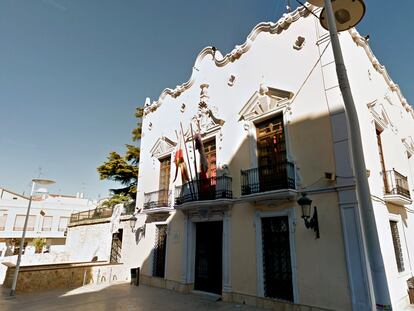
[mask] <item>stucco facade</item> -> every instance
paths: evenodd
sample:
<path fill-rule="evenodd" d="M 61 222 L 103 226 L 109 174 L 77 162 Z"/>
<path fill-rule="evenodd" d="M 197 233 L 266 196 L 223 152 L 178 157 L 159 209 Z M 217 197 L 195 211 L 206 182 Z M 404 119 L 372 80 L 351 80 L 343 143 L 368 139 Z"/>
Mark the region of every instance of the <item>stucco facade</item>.
<path fill-rule="evenodd" d="M 146 101 L 139 169 L 137 203 L 140 219 L 144 219 L 136 229 L 140 236 L 136 255 L 144 282 L 182 291 L 197 289 L 201 252 L 196 242 L 202 240 L 196 230 L 204 230 L 200 223 L 215 223 L 220 225 L 221 286 L 219 294 L 225 299 L 262 306 L 270 301 L 292 307 L 292 303 L 302 307 L 338 310 L 369 310 L 372 298 L 363 232 L 357 204 L 344 107 L 338 83 L 328 34 L 308 11 L 302 8 L 273 23 L 263 23 L 256 26 L 243 44 L 224 56 L 216 49 L 206 48 L 198 54 L 190 80 L 174 89 L 165 89 L 157 101 Z M 412 199 L 414 160 L 414 114 L 412 109 L 370 50 L 368 42 L 353 29 L 340 35 L 341 42 L 360 123 L 365 159 L 374 208 L 374 214 L 381 250 L 377 255 L 383 258 L 390 298 L 394 309 L 399 310 L 408 304 L 407 281 L 412 273 L 410 258 L 414 258 Z M 215 141 L 214 172 L 215 198 L 202 198 L 199 189 L 183 186 L 179 175 L 175 182 L 174 155 L 183 136 L 187 143 L 184 157 L 192 177 L 196 179 L 193 162 L 200 164 L 202 158 L 194 147 L 192 130 L 199 132 L 204 142 Z M 265 172 L 259 168 L 259 190 L 255 190 L 253 169 L 260 166 L 259 138 L 261 125 L 277 117 L 283 129 L 285 165 L 281 171 L 288 180 L 286 185 L 261 188 Z M 281 220 L 288 231 L 284 238 L 289 266 L 287 271 L 291 288 L 289 299 L 280 299 L 270 292 L 266 238 L 267 219 L 272 229 Z M 305 227 L 297 200 L 305 191 L 317 207 L 320 236 L 317 240 L 313 231 Z M 171 159 L 168 189 L 161 189 L 161 176 L 166 176 L 160 162 Z M 183 197 L 191 191 L 192 200 Z M 165 265 L 159 263 L 161 254 Z"/>

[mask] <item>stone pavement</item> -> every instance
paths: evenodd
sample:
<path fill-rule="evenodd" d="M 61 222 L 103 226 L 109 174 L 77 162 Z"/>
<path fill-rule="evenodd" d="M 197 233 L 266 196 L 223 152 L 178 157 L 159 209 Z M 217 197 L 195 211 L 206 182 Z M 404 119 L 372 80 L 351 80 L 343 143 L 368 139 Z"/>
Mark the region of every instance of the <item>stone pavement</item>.
<path fill-rule="evenodd" d="M 39 293 L 25 294 L 20 294 L 13 298 L 8 298 L 8 291 L 2 290 L 0 293 L 0 311 L 56 311 L 54 310 L 86 311 L 188 311 L 194 310 L 199 311 L 219 310 L 218 311 L 255 311 L 263 310 L 247 306 L 222 302 L 217 302 L 210 297 L 202 295 L 188 294 L 181 294 L 173 291 L 162 289 L 149 287 L 141 285 L 138 287 L 123 283 L 109 286 L 99 285 L 90 285 L 72 290 L 57 290 Z"/>

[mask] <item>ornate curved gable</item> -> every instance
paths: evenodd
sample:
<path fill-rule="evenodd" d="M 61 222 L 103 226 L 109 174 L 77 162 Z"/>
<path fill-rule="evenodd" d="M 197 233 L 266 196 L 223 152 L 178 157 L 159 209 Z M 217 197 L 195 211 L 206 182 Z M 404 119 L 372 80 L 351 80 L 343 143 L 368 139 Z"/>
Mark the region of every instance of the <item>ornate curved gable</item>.
<path fill-rule="evenodd" d="M 275 113 L 281 111 L 286 107 L 287 107 L 294 94 L 291 92 L 279 89 L 268 87 L 261 85 L 259 91 L 256 91 L 248 101 L 239 113 L 240 117 L 239 120 L 252 121 Z"/>
<path fill-rule="evenodd" d="M 153 147 L 151 148 L 150 153 L 152 157 L 161 158 L 171 153 L 174 149 L 177 143 L 172 141 L 166 137 L 164 136 L 157 140 Z"/>

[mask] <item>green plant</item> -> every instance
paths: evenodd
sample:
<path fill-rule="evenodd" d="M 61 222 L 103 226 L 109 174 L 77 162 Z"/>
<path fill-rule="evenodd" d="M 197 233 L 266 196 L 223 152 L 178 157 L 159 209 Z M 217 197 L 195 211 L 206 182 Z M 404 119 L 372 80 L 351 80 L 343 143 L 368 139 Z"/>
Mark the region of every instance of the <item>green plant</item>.
<path fill-rule="evenodd" d="M 46 244 L 47 245 L 46 239 L 42 238 L 34 238 L 33 240 L 33 244 L 35 247 L 35 253 L 42 253 L 43 248 Z"/>

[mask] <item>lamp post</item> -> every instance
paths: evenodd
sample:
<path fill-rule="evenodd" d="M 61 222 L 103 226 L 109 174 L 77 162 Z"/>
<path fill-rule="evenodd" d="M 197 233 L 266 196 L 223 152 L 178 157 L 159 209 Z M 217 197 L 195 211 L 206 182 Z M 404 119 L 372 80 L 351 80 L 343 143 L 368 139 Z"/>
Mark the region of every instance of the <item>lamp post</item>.
<path fill-rule="evenodd" d="M 321 13 L 320 20 L 322 27 L 329 30 L 336 67 L 337 76 L 344 103 L 347 119 L 346 117 L 350 138 L 351 151 L 350 154 L 356 180 L 356 193 L 358 202 L 356 213 L 361 217 L 362 223 L 362 228 L 363 242 L 366 246 L 367 260 L 367 269 L 369 288 L 371 299 L 371 309 L 375 310 L 377 307 L 382 309 L 391 308 L 390 296 L 387 283 L 375 218 L 367 176 L 360 129 L 357 113 L 350 86 L 343 58 L 337 31 L 342 31 L 347 30 L 355 26 L 362 18 L 365 13 L 365 6 L 362 0 L 347 0 L 335 1 L 333 5 L 331 0 L 308 0 L 311 4 L 324 7 Z"/>
<path fill-rule="evenodd" d="M 17 282 L 18 275 L 20 266 L 21 258 L 23 250 L 25 238 L 28 221 L 33 195 L 35 191 L 35 186 L 36 184 L 43 185 L 49 185 L 55 183 L 54 181 L 45 179 L 32 179 L 32 186 L 29 201 L 26 215 L 21 239 L 20 244 L 19 252 L 15 268 L 15 270 L 13 278 L 12 287 L 10 292 L 10 296 L 14 296 L 15 294 Z"/>

